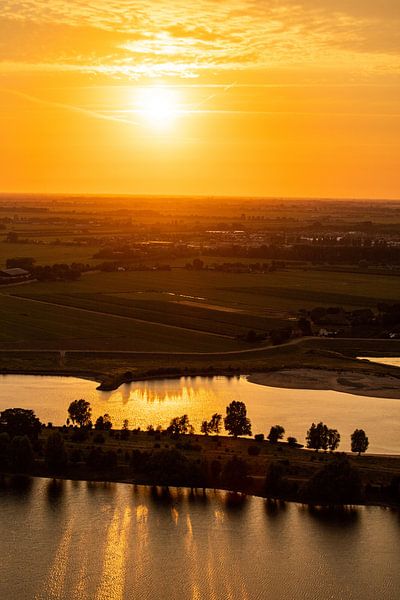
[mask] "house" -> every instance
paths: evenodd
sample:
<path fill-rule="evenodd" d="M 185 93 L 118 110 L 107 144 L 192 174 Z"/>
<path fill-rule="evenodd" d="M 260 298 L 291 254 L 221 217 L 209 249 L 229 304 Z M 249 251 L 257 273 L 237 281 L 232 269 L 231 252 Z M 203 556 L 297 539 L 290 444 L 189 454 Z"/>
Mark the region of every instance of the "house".
<path fill-rule="evenodd" d="M 31 274 L 27 270 L 20 268 L 10 268 L 6 269 L 0 269 L 0 283 L 9 283 L 23 281 L 30 278 Z"/>

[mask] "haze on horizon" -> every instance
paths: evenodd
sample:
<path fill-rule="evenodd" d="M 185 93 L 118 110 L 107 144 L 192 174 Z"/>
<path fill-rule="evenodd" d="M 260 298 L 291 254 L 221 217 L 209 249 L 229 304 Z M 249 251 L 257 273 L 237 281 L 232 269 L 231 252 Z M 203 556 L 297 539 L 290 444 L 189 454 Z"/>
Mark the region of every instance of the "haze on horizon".
<path fill-rule="evenodd" d="M 99 0 L 90 4 L 84 0 L 3 0 L 0 5 L 0 115 L 2 132 L 0 150 L 0 190 L 11 192 L 58 192 L 73 193 L 233 195 L 320 197 L 396 198 L 400 197 L 400 3 L 395 0 L 199 0 L 193 6 L 181 0 Z"/>

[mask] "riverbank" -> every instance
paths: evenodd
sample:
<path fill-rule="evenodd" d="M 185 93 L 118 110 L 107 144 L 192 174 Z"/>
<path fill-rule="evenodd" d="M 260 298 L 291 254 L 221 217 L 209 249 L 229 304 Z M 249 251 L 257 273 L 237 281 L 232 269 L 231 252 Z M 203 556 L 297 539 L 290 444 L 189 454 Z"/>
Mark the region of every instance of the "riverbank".
<path fill-rule="evenodd" d="M 178 354 L 127 352 L 106 352 L 58 351 L 0 350 L 0 374 L 11 374 L 72 376 L 93 380 L 99 383 L 98 390 L 113 391 L 123 384 L 138 381 L 198 376 L 204 377 L 250 375 L 253 383 L 283 387 L 318 389 L 334 389 L 364 396 L 399 398 L 400 372 L 399 367 L 359 360 L 355 357 L 363 354 L 387 356 L 400 356 L 400 340 L 368 340 L 304 338 L 293 343 L 255 349 L 251 351 L 230 353 Z"/>
<path fill-rule="evenodd" d="M 346 453 L 332 453 L 316 452 L 282 442 L 274 443 L 246 438 L 235 438 L 219 435 L 208 436 L 191 434 L 172 436 L 165 431 L 133 431 L 129 432 L 115 431 L 82 430 L 70 427 L 48 427 L 42 429 L 35 447 L 34 461 L 25 474 L 40 477 L 136 484 L 169 487 L 210 488 L 306 504 L 318 504 L 314 496 L 307 496 L 308 485 L 320 471 L 334 465 L 337 461 L 356 472 L 359 489 L 356 499 L 352 496 L 350 502 L 339 502 L 345 504 L 356 504 L 394 506 L 400 505 L 400 456 L 380 455 L 357 455 Z M 62 465 L 50 467 L 45 458 L 46 441 L 56 430 L 62 437 L 67 459 Z M 4 461 L 0 471 L 5 477 L 18 474 L 10 466 L 4 467 Z"/>
<path fill-rule="evenodd" d="M 261 373 L 254 373 L 248 376 L 248 381 L 255 384 L 280 388 L 324 390 L 330 390 L 370 397 L 400 399 L 400 381 L 390 374 L 357 372 L 353 370 L 331 370 L 315 368 L 300 368 L 296 369 L 283 369 L 279 371 L 272 371 Z"/>

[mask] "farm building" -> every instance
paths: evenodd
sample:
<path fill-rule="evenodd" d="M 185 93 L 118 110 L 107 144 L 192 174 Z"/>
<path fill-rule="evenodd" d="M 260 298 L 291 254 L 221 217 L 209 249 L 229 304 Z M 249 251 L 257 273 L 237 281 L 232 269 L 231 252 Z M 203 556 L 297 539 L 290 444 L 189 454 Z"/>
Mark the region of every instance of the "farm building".
<path fill-rule="evenodd" d="M 30 273 L 24 269 L 20 268 L 11 268 L 7 269 L 0 269 L 0 282 L 4 283 L 22 281 L 31 277 Z"/>

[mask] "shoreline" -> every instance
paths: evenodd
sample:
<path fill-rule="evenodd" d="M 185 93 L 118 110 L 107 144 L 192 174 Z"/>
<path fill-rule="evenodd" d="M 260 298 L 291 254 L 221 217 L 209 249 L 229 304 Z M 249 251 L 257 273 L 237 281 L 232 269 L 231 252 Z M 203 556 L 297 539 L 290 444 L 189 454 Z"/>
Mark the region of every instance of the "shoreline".
<path fill-rule="evenodd" d="M 224 369 L 177 369 L 172 372 L 164 372 L 153 373 L 145 371 L 137 374 L 120 374 L 111 379 L 98 372 L 84 371 L 75 371 L 68 369 L 53 370 L 47 369 L 30 370 L 24 369 L 4 369 L 0 371 L 0 376 L 15 375 L 21 375 L 43 377 L 69 377 L 91 381 L 98 383 L 97 390 L 106 392 L 115 391 L 122 385 L 136 382 L 179 379 L 183 377 L 203 377 L 207 378 L 220 377 L 245 377 L 250 383 L 258 385 L 278 388 L 319 390 L 326 391 L 330 390 L 365 397 L 371 397 L 393 399 L 400 399 L 400 370 L 395 367 L 390 367 L 390 371 L 386 373 L 379 371 L 356 371 L 350 367 L 346 369 L 319 367 L 303 367 L 283 366 L 279 369 L 266 367 L 261 370 L 247 370 L 243 372 L 240 368 Z M 399 373 L 399 379 L 393 375 L 393 369 L 397 369 Z"/>
<path fill-rule="evenodd" d="M 306 506 L 310 509 L 314 508 L 334 511 L 352 508 L 367 507 L 385 508 L 400 511 L 400 504 L 388 501 L 375 499 L 365 499 L 356 503 L 346 504 L 335 504 L 327 505 L 304 501 L 294 498 L 290 498 L 283 496 L 275 496 L 273 497 L 262 494 L 257 491 L 251 491 L 239 489 L 225 488 L 220 486 L 216 487 L 205 486 L 191 487 L 187 485 L 180 485 L 174 484 L 168 485 L 130 480 L 122 478 L 96 477 L 83 478 L 78 476 L 57 474 L 57 475 L 48 474 L 14 473 L 0 471 L 0 483 L 5 477 L 14 478 L 28 478 L 67 481 L 78 481 L 84 483 L 115 484 L 167 489 L 184 489 L 194 491 L 201 490 L 202 494 L 212 492 L 224 492 L 228 494 L 253 497 L 262 499 L 268 502 L 281 502 Z"/>
<path fill-rule="evenodd" d="M 253 373 L 247 376 L 247 380 L 254 384 L 279 388 L 294 389 L 305 389 L 326 391 L 330 390 L 360 396 L 393 399 L 400 399 L 400 383 L 398 379 L 389 374 L 385 375 L 379 374 L 357 372 L 351 369 L 347 370 L 319 368 L 303 368 L 289 368 L 259 373 Z"/>

